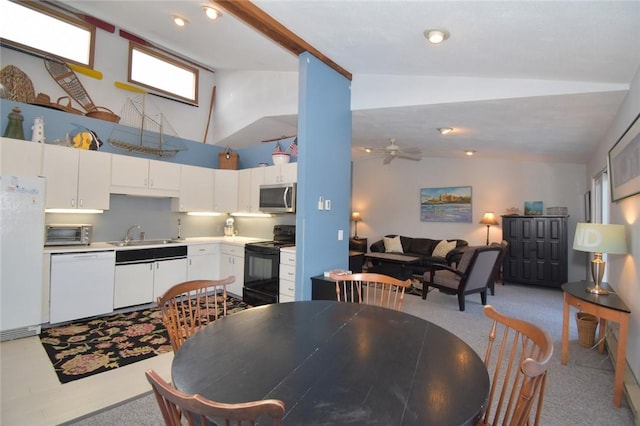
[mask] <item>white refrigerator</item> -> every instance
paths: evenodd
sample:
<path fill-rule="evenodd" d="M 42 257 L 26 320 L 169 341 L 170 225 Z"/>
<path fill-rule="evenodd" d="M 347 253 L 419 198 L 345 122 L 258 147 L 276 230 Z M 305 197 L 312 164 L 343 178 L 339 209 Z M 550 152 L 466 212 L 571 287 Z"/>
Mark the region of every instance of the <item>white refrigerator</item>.
<path fill-rule="evenodd" d="M 29 176 L 16 176 L 2 175 L 0 179 L 0 196 L 1 200 L 0 215 L 0 341 L 39 334 L 41 321 L 43 267 L 45 182 L 44 178 Z"/>

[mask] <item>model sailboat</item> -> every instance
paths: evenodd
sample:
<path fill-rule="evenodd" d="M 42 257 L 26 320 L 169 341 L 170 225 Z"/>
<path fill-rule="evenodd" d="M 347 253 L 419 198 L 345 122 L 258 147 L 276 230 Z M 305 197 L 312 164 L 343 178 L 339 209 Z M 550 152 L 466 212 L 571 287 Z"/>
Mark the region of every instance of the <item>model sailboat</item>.
<path fill-rule="evenodd" d="M 113 129 L 108 141 L 111 145 L 117 149 L 168 158 L 175 156 L 179 151 L 188 149 L 161 112 L 151 115 L 148 110 L 146 95 L 134 99 L 128 98 L 121 114 L 121 120 Z"/>

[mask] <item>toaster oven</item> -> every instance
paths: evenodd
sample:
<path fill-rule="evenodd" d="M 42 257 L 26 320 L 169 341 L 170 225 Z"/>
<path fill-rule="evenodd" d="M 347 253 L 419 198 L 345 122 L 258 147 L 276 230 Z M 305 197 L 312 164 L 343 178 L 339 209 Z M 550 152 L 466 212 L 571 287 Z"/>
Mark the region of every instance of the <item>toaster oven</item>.
<path fill-rule="evenodd" d="M 45 246 L 76 245 L 90 245 L 92 241 L 92 236 L 93 226 L 89 224 L 47 224 L 45 230 Z"/>

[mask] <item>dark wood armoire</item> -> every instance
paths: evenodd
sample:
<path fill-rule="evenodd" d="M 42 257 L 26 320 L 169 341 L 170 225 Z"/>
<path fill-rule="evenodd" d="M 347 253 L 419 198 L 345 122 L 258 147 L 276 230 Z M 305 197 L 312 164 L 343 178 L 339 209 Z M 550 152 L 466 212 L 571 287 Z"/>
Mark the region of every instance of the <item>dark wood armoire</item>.
<path fill-rule="evenodd" d="M 557 287 L 566 282 L 568 277 L 568 269 L 567 260 L 568 256 L 567 225 L 568 216 L 526 216 L 502 215 L 503 239 L 509 242 L 508 252 L 504 259 L 503 270 L 503 279 L 505 283 L 519 283 L 544 286 Z"/>

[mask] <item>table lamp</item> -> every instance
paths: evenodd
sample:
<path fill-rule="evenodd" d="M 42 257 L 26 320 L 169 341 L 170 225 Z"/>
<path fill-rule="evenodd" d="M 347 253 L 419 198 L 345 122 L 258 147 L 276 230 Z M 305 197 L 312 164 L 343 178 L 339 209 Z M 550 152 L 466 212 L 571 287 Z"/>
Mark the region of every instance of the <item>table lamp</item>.
<path fill-rule="evenodd" d="M 578 223 L 576 228 L 573 249 L 576 250 L 594 253 L 594 257 L 591 263 L 591 274 L 595 285 L 587 288 L 587 292 L 600 295 L 606 295 L 610 293 L 599 285 L 601 285 L 606 264 L 602 259 L 602 253 L 615 254 L 625 254 L 627 251 L 625 235 L 625 229 L 623 225 L 588 223 Z"/>
<path fill-rule="evenodd" d="M 481 224 L 485 224 L 487 227 L 487 232 L 486 245 L 489 245 L 489 234 L 490 226 L 493 225 L 498 225 L 498 222 L 494 213 L 492 212 L 486 212 L 480 222 Z"/>
<path fill-rule="evenodd" d="M 359 212 L 353 212 L 351 216 L 351 220 L 355 222 L 355 230 L 354 239 L 358 239 L 357 230 L 357 223 L 362 220 Z"/>

